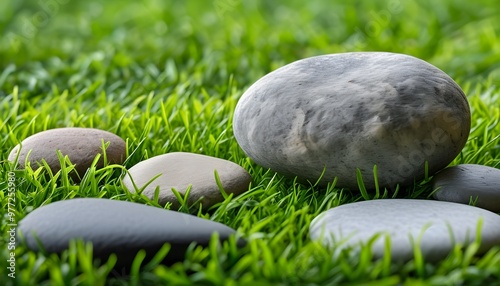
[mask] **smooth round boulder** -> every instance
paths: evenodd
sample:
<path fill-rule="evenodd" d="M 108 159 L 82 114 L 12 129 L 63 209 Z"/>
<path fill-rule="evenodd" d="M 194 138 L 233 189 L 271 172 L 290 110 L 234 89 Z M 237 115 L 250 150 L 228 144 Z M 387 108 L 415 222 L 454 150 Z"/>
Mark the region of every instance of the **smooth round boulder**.
<path fill-rule="evenodd" d="M 133 193 L 143 189 L 142 194 L 154 200 L 156 188 L 160 189 L 158 203 L 162 205 L 171 203 L 173 208 L 179 208 L 180 204 L 172 189 L 173 188 L 184 196 L 188 187 L 191 187 L 187 201 L 190 206 L 200 201 L 204 210 L 208 209 L 215 204 L 224 200 L 216 180 L 215 173 L 216 171 L 224 191 L 228 194 L 233 194 L 236 196 L 248 190 L 249 185 L 251 181 L 251 177 L 245 169 L 233 162 L 209 156 L 184 152 L 174 152 L 153 157 L 140 162 L 129 169 L 122 181 L 127 190 Z"/>
<path fill-rule="evenodd" d="M 109 144 L 106 148 L 106 154 L 107 162 L 111 164 L 122 164 L 126 157 L 126 144 L 124 140 L 115 134 L 100 129 L 71 127 L 69 128 L 60 128 L 52 129 L 37 133 L 25 139 L 11 151 L 8 157 L 9 161 L 14 162 L 18 157 L 18 163 L 23 169 L 25 166 L 25 162 L 29 162 L 32 168 L 37 168 L 44 159 L 54 174 L 62 168 L 56 151 L 60 151 L 63 156 L 68 156 L 72 164 L 75 164 L 76 173 L 71 172 L 71 176 L 75 179 L 81 178 L 92 164 L 93 161 L 98 154 L 103 154 L 103 144 Z M 104 159 L 102 155 L 95 167 L 99 168 L 103 167 Z"/>
<path fill-rule="evenodd" d="M 146 251 L 146 256 L 144 264 L 152 258 L 165 243 L 169 243 L 171 248 L 163 263 L 168 264 L 184 260 L 185 253 L 189 245 L 193 243 L 204 246 L 208 245 L 213 234 L 217 233 L 220 241 L 226 240 L 236 232 L 226 225 L 187 214 L 131 202 L 91 198 L 81 198 L 55 202 L 39 208 L 30 213 L 20 221 L 17 231 L 17 242 L 34 251 L 41 251 L 40 242 L 46 252 L 59 254 L 68 249 L 70 241 L 79 239 L 93 244 L 93 258 L 105 262 L 112 253 L 116 254 L 118 259 L 114 269 L 120 270 L 128 270 L 138 251 L 142 249 Z M 238 240 L 239 246 L 244 244 L 244 240 Z"/>
<path fill-rule="evenodd" d="M 242 150 L 259 165 L 288 176 L 296 176 L 304 181 L 316 182 L 323 174 L 321 183 L 325 184 L 338 178 L 337 186 L 357 190 L 356 169 L 360 169 L 366 188 L 375 189 L 373 169 L 377 165 L 379 186 L 393 187 L 397 184 L 404 186 L 424 178 L 426 161 L 430 175 L 447 166 L 461 151 L 467 140 L 470 129 L 470 111 L 467 99 L 460 87 L 445 73 L 427 62 L 408 55 L 380 52 L 355 52 L 318 56 L 300 60 L 282 67 L 266 75 L 253 84 L 242 96 L 236 106 L 233 122 L 234 135 Z"/>
<path fill-rule="evenodd" d="M 401 199 L 382 199 L 378 200 L 365 201 L 343 205 L 331 209 L 321 214 L 312 221 L 310 227 L 310 236 L 312 240 L 319 240 L 324 245 L 339 250 L 350 247 L 359 250 L 360 245 L 367 245 L 369 241 L 378 235 L 372 245 L 372 252 L 375 258 L 380 258 L 384 256 L 385 240 L 388 236 L 390 243 L 390 250 L 391 258 L 395 261 L 407 261 L 414 258 L 414 247 L 419 247 L 424 258 L 429 261 L 437 261 L 446 257 L 453 249 L 456 244 L 466 246 L 478 239 L 477 234 L 478 226 L 481 232 L 479 254 L 483 253 L 495 246 L 500 245 L 500 216 L 487 210 L 471 206 L 455 203 L 425 200 Z"/>
<path fill-rule="evenodd" d="M 467 204 L 472 203 L 477 206 L 500 214 L 500 170 L 492 167 L 474 164 L 461 164 L 441 170 L 433 178 L 431 183 L 434 190 L 433 197 L 438 200 Z"/>

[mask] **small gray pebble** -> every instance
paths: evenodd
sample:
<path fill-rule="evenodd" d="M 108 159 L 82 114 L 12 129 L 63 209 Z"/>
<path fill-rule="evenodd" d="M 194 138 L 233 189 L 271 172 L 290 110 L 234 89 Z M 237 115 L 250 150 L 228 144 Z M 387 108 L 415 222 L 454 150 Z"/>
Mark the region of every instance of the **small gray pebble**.
<path fill-rule="evenodd" d="M 441 201 L 446 201 L 467 204 L 471 202 L 475 203 L 474 205 L 500 214 L 500 170 L 495 168 L 481 165 L 471 164 L 461 164 L 444 169 L 436 174 L 432 180 L 432 186 L 434 190 L 438 189 L 433 195 L 434 198 Z"/>

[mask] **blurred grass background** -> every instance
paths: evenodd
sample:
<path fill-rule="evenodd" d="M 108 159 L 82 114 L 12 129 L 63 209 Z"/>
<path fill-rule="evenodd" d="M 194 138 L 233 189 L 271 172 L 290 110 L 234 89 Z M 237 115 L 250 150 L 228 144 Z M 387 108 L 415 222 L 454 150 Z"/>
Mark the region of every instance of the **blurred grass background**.
<path fill-rule="evenodd" d="M 294 60 L 314 55 L 350 51 L 385 51 L 405 53 L 424 59 L 436 65 L 457 80 L 490 78 L 497 82 L 500 77 L 500 40 L 498 42 L 500 5 L 494 0 L 466 1 L 352 1 L 348 3 L 337 1 L 244 1 L 238 0 L 178 1 L 143 0 L 134 2 L 108 1 L 50 0 L 22 1 L 3 1 L 0 5 L 0 30 L 2 34 L 0 49 L 0 64 L 4 72 L 1 92 L 9 93 L 15 84 L 30 87 L 30 91 L 42 92 L 52 84 L 69 87 L 78 90 L 96 82 L 104 82 L 117 90 L 131 81 L 137 81 L 147 89 L 155 89 L 158 74 L 165 69 L 171 68 L 187 75 L 198 84 L 211 88 L 225 86 L 231 74 L 241 87 L 249 85 L 264 74 Z M 13 72 L 11 64 L 15 64 L 15 76 L 5 78 L 6 70 Z"/>

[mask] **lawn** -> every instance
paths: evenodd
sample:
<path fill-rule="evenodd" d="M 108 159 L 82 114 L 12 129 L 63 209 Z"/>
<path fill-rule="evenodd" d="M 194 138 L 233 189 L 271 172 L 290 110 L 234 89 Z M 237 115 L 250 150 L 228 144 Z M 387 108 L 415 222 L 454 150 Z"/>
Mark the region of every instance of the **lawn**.
<path fill-rule="evenodd" d="M 310 221 L 321 212 L 341 204 L 374 198 L 376 194 L 344 189 L 301 184 L 254 164 L 239 148 L 232 131 L 232 115 L 238 99 L 249 86 L 265 74 L 295 60 L 317 55 L 353 51 L 383 51 L 404 53 L 426 60 L 448 74 L 462 87 L 471 104 L 472 126 L 467 146 L 451 164 L 474 163 L 500 168 L 500 6 L 495 0 L 459 1 L 278 1 L 209 0 L 189 1 L 161 0 L 121 1 L 46 0 L 42 1 L 8 0 L 0 2 L 0 190 L 1 207 L 0 285 L 240 285 L 444 285 L 500 285 L 500 245 L 481 256 L 475 255 L 474 248 L 456 249 L 443 261 L 431 263 L 418 259 L 402 264 L 385 259 L 372 261 L 369 253 L 332 259 L 332 251 L 310 241 L 308 231 Z M 169 267 L 152 263 L 124 277 L 110 277 L 111 263 L 93 263 L 89 245 L 75 244 L 61 256 L 36 254 L 20 246 L 16 248 L 16 279 L 7 278 L 8 248 L 7 183 L 11 167 L 6 158 L 15 145 L 34 133 L 58 127 L 94 127 L 112 132 L 127 140 L 128 157 L 124 165 L 128 168 L 152 156 L 177 151 L 200 153 L 233 161 L 248 170 L 254 180 L 250 190 L 239 197 L 229 198 L 205 212 L 197 211 L 195 215 L 226 224 L 241 233 L 249 244 L 238 250 L 232 244 L 189 249 L 185 261 Z M 51 202 L 81 197 L 93 197 L 133 201 L 158 206 L 154 202 L 126 195 L 119 181 L 123 171 L 118 165 L 90 172 L 83 184 L 77 184 L 61 173 L 43 177 L 43 170 L 16 171 L 16 193 L 15 220 L 19 221 L 31 211 Z M 394 192 L 381 193 L 379 197 L 428 198 L 432 191 L 426 180 Z"/>

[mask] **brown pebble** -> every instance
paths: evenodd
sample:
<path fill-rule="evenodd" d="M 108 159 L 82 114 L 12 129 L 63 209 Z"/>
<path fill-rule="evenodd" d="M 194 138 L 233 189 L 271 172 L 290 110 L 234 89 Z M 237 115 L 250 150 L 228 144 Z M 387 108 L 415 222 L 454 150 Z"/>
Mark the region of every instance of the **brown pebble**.
<path fill-rule="evenodd" d="M 72 163 L 75 164 L 75 169 L 78 174 L 72 173 L 71 176 L 75 179 L 81 178 L 91 165 L 97 154 L 103 154 L 102 145 L 102 141 L 109 144 L 106 150 L 106 155 L 108 163 L 113 164 L 121 164 L 125 160 L 126 154 L 126 145 L 124 140 L 118 136 L 107 131 L 91 128 L 62 128 L 52 129 L 34 134 L 23 140 L 20 145 L 15 146 L 8 156 L 8 161 L 15 161 L 19 152 L 18 164 L 23 170 L 25 167 L 26 157 L 29 153 L 28 161 L 33 169 L 39 168 L 42 160 L 45 160 L 53 173 L 57 172 L 62 168 L 57 153 L 58 149 L 64 157 L 67 155 Z M 96 167 L 99 168 L 103 167 L 103 156 L 101 156 Z"/>
<path fill-rule="evenodd" d="M 159 203 L 163 205 L 167 203 L 172 203 L 172 207 L 177 209 L 180 205 L 171 188 L 174 188 L 183 195 L 191 184 L 191 188 L 187 202 L 190 206 L 200 200 L 204 209 L 207 209 L 215 204 L 224 200 L 219 188 L 215 179 L 215 171 L 217 171 L 222 186 L 225 192 L 231 194 L 238 195 L 247 190 L 251 181 L 251 177 L 245 169 L 233 162 L 209 156 L 191 153 L 179 152 L 176 152 L 153 157 L 139 163 L 129 169 L 129 173 L 123 179 L 124 186 L 131 192 L 136 192 L 130 176 L 139 189 L 144 188 L 143 194 L 151 199 L 154 198 L 156 188 L 159 188 Z"/>

